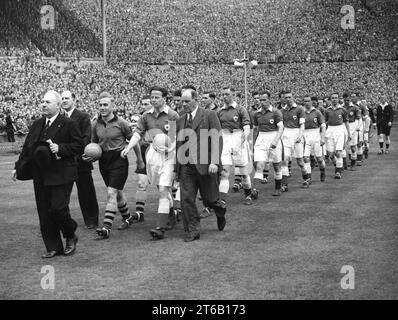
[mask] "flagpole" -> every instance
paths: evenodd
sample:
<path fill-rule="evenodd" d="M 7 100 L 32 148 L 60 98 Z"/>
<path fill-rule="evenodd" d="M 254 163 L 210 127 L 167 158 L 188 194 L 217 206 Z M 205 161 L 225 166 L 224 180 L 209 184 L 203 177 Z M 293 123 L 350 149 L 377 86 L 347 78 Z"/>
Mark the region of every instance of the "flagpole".
<path fill-rule="evenodd" d="M 248 100 L 247 83 L 247 64 L 246 57 L 246 53 L 244 50 L 244 78 L 245 94 L 245 104 L 247 111 L 248 109 Z"/>
<path fill-rule="evenodd" d="M 102 24 L 103 48 L 103 61 L 106 66 L 107 62 L 107 58 L 106 57 L 107 53 L 107 49 L 106 30 L 106 13 L 105 4 L 105 0 L 101 0 L 101 4 L 102 20 Z"/>

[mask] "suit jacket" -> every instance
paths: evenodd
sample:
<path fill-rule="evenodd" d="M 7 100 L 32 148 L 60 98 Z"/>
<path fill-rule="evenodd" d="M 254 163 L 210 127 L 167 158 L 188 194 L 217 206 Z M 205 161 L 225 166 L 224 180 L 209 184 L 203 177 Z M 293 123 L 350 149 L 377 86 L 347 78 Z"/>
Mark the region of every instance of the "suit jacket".
<path fill-rule="evenodd" d="M 189 148 L 189 155 L 190 163 L 195 163 L 198 172 L 202 175 L 208 174 L 208 170 L 209 164 L 217 164 L 220 172 L 222 169 L 221 160 L 221 156 L 223 144 L 223 141 L 220 122 L 216 112 L 211 110 L 206 110 L 200 107 L 199 107 L 192 123 L 192 129 L 188 144 L 192 144 L 197 143 L 196 148 Z M 185 137 L 183 129 L 186 128 L 187 114 L 185 114 L 178 119 L 176 124 L 177 136 L 176 148 L 177 152 L 176 173 L 179 176 L 181 165 L 185 165 L 181 161 L 183 157 L 179 156 L 179 153 L 184 153 L 187 148 L 185 144 Z M 218 134 L 214 140 L 204 134 L 201 138 L 201 131 L 203 129 L 202 134 L 208 132 L 206 131 L 211 129 L 215 129 L 214 132 Z M 207 142 L 202 140 L 207 137 Z M 200 161 L 202 157 L 206 161 Z M 206 154 L 201 155 L 204 151 Z"/>
<path fill-rule="evenodd" d="M 384 111 L 380 105 L 377 106 L 377 111 L 376 115 L 377 119 L 376 118 L 377 124 L 378 125 L 387 125 L 389 121 L 390 122 L 393 122 L 393 110 L 391 105 L 389 103 L 386 107 L 385 105 Z"/>
<path fill-rule="evenodd" d="M 71 119 L 77 122 L 81 132 L 83 140 L 84 146 L 85 146 L 91 142 L 91 123 L 90 116 L 86 113 L 79 110 L 75 108 L 72 113 L 70 119 Z M 87 170 L 91 170 L 94 168 L 93 167 L 92 163 L 89 163 L 82 160 L 81 155 L 77 155 L 78 166 L 78 170 L 81 171 Z"/>
<path fill-rule="evenodd" d="M 26 138 L 19 158 L 15 165 L 16 169 L 23 165 L 30 174 L 30 178 L 42 180 L 45 186 L 51 186 L 67 184 L 77 180 L 77 167 L 76 156 L 82 154 L 83 150 L 83 139 L 79 128 L 76 122 L 60 114 L 59 114 L 47 131 L 47 139 L 50 139 L 59 146 L 58 155 L 61 159 L 52 161 L 51 165 L 41 171 L 36 165 L 33 158 L 33 153 L 40 138 L 41 133 L 45 125 L 46 118 L 43 117 L 35 121 L 32 125 Z"/>

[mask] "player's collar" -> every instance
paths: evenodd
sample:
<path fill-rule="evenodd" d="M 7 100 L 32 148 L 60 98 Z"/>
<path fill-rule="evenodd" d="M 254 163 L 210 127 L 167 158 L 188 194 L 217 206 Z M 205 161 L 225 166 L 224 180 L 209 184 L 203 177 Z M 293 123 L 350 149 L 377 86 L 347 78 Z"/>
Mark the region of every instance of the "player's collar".
<path fill-rule="evenodd" d="M 334 108 L 332 105 L 331 108 L 335 110 L 340 109 L 344 109 L 344 106 L 339 104 Z"/>
<path fill-rule="evenodd" d="M 231 107 L 235 109 L 237 108 L 237 102 L 235 101 L 233 101 L 231 105 L 227 106 L 225 103 L 221 109 L 229 109 L 227 108 Z"/>
<path fill-rule="evenodd" d="M 316 108 L 312 106 L 311 109 L 307 110 L 306 108 L 305 112 L 309 114 L 310 113 L 315 110 L 316 110 Z"/>
<path fill-rule="evenodd" d="M 286 105 L 286 109 L 289 110 L 290 110 L 297 107 L 298 105 L 295 103 L 293 103 L 292 106 L 288 107 L 290 106 Z"/>
<path fill-rule="evenodd" d="M 159 110 L 159 114 L 163 112 L 166 114 L 168 114 L 169 110 L 169 106 L 167 105 L 166 105 Z M 148 109 L 148 113 L 153 113 L 155 110 L 153 106 L 149 111 Z"/>
<path fill-rule="evenodd" d="M 379 105 L 383 108 L 387 106 L 389 104 L 386 102 Z"/>
<path fill-rule="evenodd" d="M 268 108 L 264 109 L 265 108 L 261 107 L 256 111 L 259 112 L 266 113 L 264 112 L 268 111 L 272 112 L 273 110 L 273 106 L 270 104 Z"/>
<path fill-rule="evenodd" d="M 116 121 L 118 119 L 118 115 L 117 117 L 116 113 L 113 112 L 113 116 L 108 122 L 108 123 L 114 121 Z M 104 124 L 105 122 L 103 119 L 102 115 L 99 115 L 98 120 L 102 121 Z"/>

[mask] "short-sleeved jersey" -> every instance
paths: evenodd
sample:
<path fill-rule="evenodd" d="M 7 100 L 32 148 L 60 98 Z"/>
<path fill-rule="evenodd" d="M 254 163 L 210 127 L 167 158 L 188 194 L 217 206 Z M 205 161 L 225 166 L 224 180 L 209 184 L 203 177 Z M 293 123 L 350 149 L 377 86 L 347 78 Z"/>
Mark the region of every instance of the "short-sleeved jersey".
<path fill-rule="evenodd" d="M 128 122 L 115 114 L 114 117 L 107 123 L 103 120 L 101 116 L 94 120 L 92 124 L 92 142 L 98 143 L 101 147 L 104 152 L 113 151 L 120 151 L 124 149 L 127 144 L 126 140 L 130 140 L 133 134 L 130 126 Z"/>
<path fill-rule="evenodd" d="M 360 110 L 361 114 L 360 115 L 362 118 L 363 119 L 368 116 L 369 116 L 369 112 L 367 107 L 361 103 L 359 103 L 358 106 Z"/>
<path fill-rule="evenodd" d="M 152 142 L 155 135 L 161 133 L 168 134 L 172 122 L 176 122 L 179 117 L 178 113 L 166 105 L 158 115 L 153 108 L 143 113 L 143 114 L 138 122 L 134 133 L 138 133 L 143 139 L 144 135 L 147 142 Z"/>
<path fill-rule="evenodd" d="M 235 101 L 230 107 L 225 105 L 218 111 L 218 115 L 222 129 L 227 130 L 231 132 L 238 130 L 242 130 L 244 126 L 250 126 L 251 122 L 250 117 L 248 112 L 245 107 L 239 106 Z"/>
<path fill-rule="evenodd" d="M 348 120 L 350 123 L 355 122 L 355 121 L 360 119 L 361 117 L 361 112 L 358 106 L 354 105 L 355 104 L 351 104 L 347 107 L 345 107 L 348 116 Z"/>
<path fill-rule="evenodd" d="M 337 126 L 342 124 L 346 122 L 348 122 L 348 115 L 346 109 L 340 105 L 338 105 L 335 109 L 332 107 L 327 108 L 325 114 L 325 120 L 328 126 Z"/>
<path fill-rule="evenodd" d="M 254 117 L 255 113 L 261 108 L 257 109 L 256 109 L 253 105 L 248 111 L 251 123 L 250 127 L 252 130 L 254 123 Z"/>
<path fill-rule="evenodd" d="M 300 128 L 300 124 L 305 122 L 305 112 L 304 108 L 295 104 L 291 107 L 287 106 L 286 107 L 281 109 L 283 115 L 283 119 L 284 127 L 287 128 Z"/>
<path fill-rule="evenodd" d="M 325 123 L 325 121 L 324 117 L 319 109 L 313 108 L 308 111 L 306 109 L 305 114 L 305 129 L 316 129 L 320 127 L 321 125 Z"/>
<path fill-rule="evenodd" d="M 326 108 L 322 106 L 318 106 L 315 108 L 321 112 L 323 116 L 325 116 Z"/>
<path fill-rule="evenodd" d="M 261 132 L 268 132 L 275 131 L 279 130 L 277 124 L 282 121 L 283 121 L 282 112 L 276 108 L 275 108 L 271 106 L 267 109 L 261 108 L 254 113 L 253 122 L 253 126 L 258 127 L 258 131 Z"/>

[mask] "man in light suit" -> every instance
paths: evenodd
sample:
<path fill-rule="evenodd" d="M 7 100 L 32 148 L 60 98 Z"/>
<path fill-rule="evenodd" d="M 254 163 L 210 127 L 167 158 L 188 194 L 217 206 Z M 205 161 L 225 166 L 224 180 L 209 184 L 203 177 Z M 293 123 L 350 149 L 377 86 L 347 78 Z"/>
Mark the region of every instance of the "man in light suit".
<path fill-rule="evenodd" d="M 184 227 L 186 234 L 184 240 L 186 242 L 194 241 L 200 238 L 200 217 L 195 203 L 198 190 L 199 190 L 205 206 L 214 209 L 217 219 L 218 230 L 222 231 L 226 224 L 225 216 L 226 210 L 226 205 L 220 198 L 218 186 L 219 186 L 219 174 L 222 169 L 221 161 L 222 145 L 221 125 L 217 116 L 216 112 L 204 109 L 199 107 L 197 91 L 191 89 L 186 89 L 182 91 L 181 102 L 186 113 L 177 120 L 177 141 L 176 145 L 177 151 L 177 155 L 176 176 L 180 183 L 181 205 Z"/>
<path fill-rule="evenodd" d="M 79 203 L 85 223 L 85 229 L 92 229 L 98 226 L 99 209 L 94 185 L 92 176 L 93 164 L 82 160 L 81 155 L 77 156 L 78 170 L 78 179 L 76 183 Z M 65 113 L 64 115 L 77 122 L 83 137 L 84 147 L 91 142 L 91 122 L 88 114 L 77 109 L 75 101 L 75 95 L 69 91 L 65 91 L 61 93 L 62 101 L 62 107 Z"/>
<path fill-rule="evenodd" d="M 77 177 L 77 169 L 76 156 L 83 153 L 83 140 L 77 122 L 60 115 L 61 97 L 57 92 L 50 90 L 44 96 L 42 101 L 43 117 L 34 122 L 26 138 L 19 158 L 12 173 L 13 180 L 19 179 L 24 180 L 33 179 L 34 190 L 41 232 L 47 251 L 41 258 L 51 258 L 59 254 L 70 255 L 75 251 L 77 240 L 75 233 L 78 224 L 70 217 L 69 204 L 73 184 Z M 66 245 L 65 249 L 61 238 L 60 231 L 66 239 Z"/>

